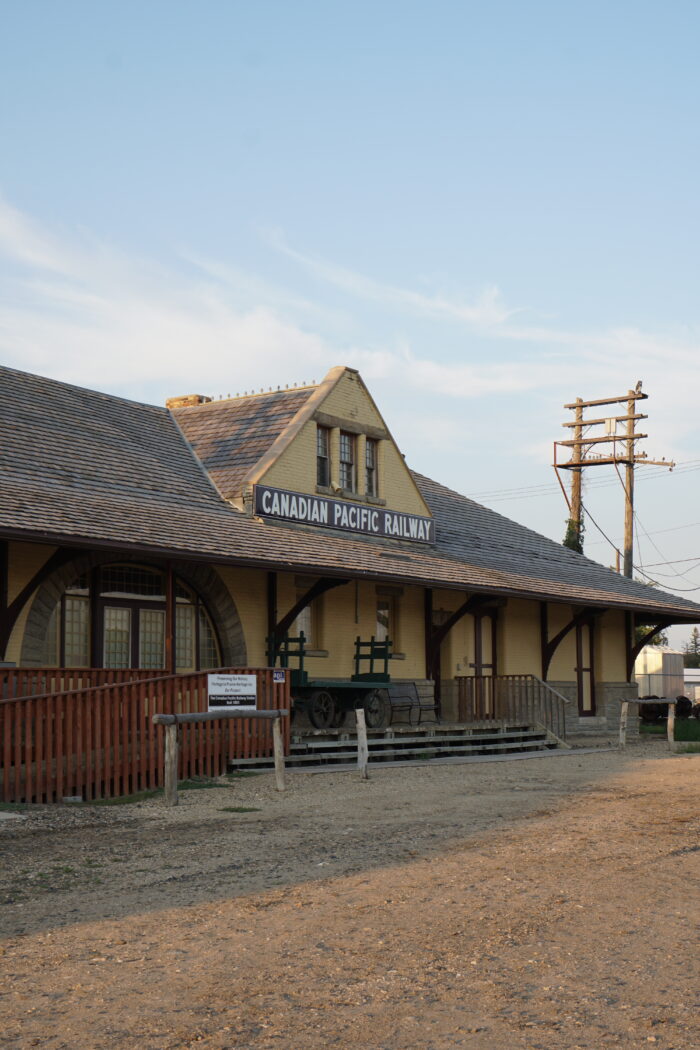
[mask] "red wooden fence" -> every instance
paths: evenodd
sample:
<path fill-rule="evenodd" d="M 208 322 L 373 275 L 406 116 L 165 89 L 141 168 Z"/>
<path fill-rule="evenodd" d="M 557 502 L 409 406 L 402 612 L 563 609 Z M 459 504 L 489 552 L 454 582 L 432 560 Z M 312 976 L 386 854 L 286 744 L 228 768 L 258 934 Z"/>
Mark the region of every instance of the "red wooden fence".
<path fill-rule="evenodd" d="M 161 677 L 166 674 L 165 670 L 76 668 L 28 668 L 0 667 L 0 699 L 41 695 L 77 690 L 109 684 Z"/>
<path fill-rule="evenodd" d="M 207 671 L 122 682 L 0 701 L 1 799 L 7 802 L 54 802 L 71 795 L 89 800 L 126 795 L 163 786 L 164 727 L 152 725 L 152 714 L 207 711 Z M 272 725 L 269 721 L 240 719 L 181 726 L 179 779 L 197 775 L 217 776 L 226 771 L 229 759 L 272 756 Z M 259 710 L 290 709 L 289 682 L 274 682 L 272 669 L 217 669 L 217 673 L 256 674 Z M 289 746 L 289 716 L 283 722 L 286 751 Z"/>

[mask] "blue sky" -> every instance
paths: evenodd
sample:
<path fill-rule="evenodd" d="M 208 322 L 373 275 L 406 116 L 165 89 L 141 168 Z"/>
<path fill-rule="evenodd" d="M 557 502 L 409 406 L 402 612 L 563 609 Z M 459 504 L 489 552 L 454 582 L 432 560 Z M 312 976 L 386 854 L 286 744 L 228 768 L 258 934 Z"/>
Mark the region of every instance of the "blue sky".
<path fill-rule="evenodd" d="M 684 2 L 529 3 L 411 2 L 84 2 L 28 0 L 4 6 L 0 43 L 0 356 L 10 365 L 146 400 L 192 391 L 216 394 L 319 378 L 335 363 L 359 367 L 411 465 L 560 540 L 567 512 L 551 468 L 551 442 L 562 435 L 563 402 L 623 393 L 641 378 L 647 391 L 649 457 L 672 456 L 682 465 L 674 474 L 638 470 L 639 558 L 658 581 L 681 589 L 700 585 L 700 563 L 659 566 L 659 562 L 699 556 L 700 518 L 697 394 L 700 335 L 698 296 L 698 5 Z M 587 504 L 608 535 L 619 542 L 624 508 L 616 476 L 603 467 L 589 472 Z M 614 555 L 589 525 L 587 553 L 607 563 Z"/>

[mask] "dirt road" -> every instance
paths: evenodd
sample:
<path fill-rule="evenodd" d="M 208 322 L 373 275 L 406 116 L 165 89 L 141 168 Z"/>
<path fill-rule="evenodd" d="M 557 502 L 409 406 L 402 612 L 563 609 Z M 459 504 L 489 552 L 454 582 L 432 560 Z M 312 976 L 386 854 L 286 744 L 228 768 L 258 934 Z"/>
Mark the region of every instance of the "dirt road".
<path fill-rule="evenodd" d="M 25 819 L 0 822 L 2 927 L 0 1020 L 6 1050 L 36 1046 L 56 1050 L 164 1050 L 170 1048 L 318 1050 L 329 1047 L 381 1050 L 501 1050 L 656 1046 L 665 1050 L 695 1050 L 700 1043 L 697 966 L 700 758 L 668 755 L 660 742 L 631 750 L 493 764 L 376 771 L 367 784 L 350 774 L 295 775 L 281 797 L 267 775 L 188 793 L 177 810 L 164 810 L 161 804 L 37 811 Z"/>

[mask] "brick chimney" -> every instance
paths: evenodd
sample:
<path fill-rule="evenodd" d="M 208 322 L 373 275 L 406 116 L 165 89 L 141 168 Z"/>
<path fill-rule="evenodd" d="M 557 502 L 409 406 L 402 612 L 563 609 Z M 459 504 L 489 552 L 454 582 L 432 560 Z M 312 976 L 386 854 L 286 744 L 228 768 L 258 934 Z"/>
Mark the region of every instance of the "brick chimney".
<path fill-rule="evenodd" d="M 197 394 L 190 394 L 166 399 L 166 408 L 171 409 L 194 406 L 211 402 L 212 398 L 205 395 Z"/>

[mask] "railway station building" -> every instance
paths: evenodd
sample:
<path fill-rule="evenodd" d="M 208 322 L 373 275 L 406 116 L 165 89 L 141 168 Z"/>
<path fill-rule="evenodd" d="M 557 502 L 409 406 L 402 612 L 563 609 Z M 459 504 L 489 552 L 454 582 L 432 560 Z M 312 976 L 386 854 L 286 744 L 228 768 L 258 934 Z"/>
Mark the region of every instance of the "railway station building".
<path fill-rule="evenodd" d="M 538 681 L 567 699 L 566 730 L 611 729 L 619 717 L 619 699 L 630 696 L 634 659 L 645 639 L 636 640 L 635 629 L 644 624 L 646 639 L 669 624 L 700 622 L 700 606 L 629 579 L 458 494 L 441 482 L 412 472 L 357 370 L 336 366 L 319 384 L 246 393 L 219 400 L 196 394 L 173 397 L 159 408 L 5 368 L 0 369 L 0 663 L 15 668 L 158 671 L 173 675 L 214 668 L 298 666 L 300 637 L 304 669 L 310 681 L 343 684 L 358 676 L 358 641 L 387 654 L 390 682 L 415 682 L 434 694 L 442 721 L 468 719 L 465 698 L 475 700 L 474 683 Z M 316 713 L 332 724 L 339 710 Z M 480 694 L 487 708 L 494 685 Z"/>

